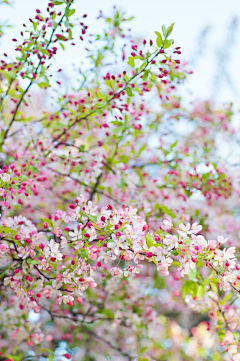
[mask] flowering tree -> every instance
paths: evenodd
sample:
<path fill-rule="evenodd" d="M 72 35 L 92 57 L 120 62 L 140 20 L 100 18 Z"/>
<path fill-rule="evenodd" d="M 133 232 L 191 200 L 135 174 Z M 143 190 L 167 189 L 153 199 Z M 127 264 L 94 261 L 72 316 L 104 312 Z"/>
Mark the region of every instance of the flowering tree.
<path fill-rule="evenodd" d="M 105 17 L 101 11 L 98 19 L 106 24 L 101 34 L 89 34 L 84 15 L 75 12 L 73 0 L 49 1 L 46 9 L 38 10 L 17 38 L 13 40 L 16 56 L 13 60 L 4 52 L 0 66 L 0 145 L 1 149 L 0 190 L 1 219 L 0 226 L 0 356 L 2 360 L 129 360 L 133 361 L 162 360 L 240 360 L 239 335 L 239 319 L 240 265 L 238 258 L 240 226 L 238 216 L 239 181 L 234 156 L 220 156 L 224 143 L 237 149 L 238 139 L 231 104 L 218 109 L 210 102 L 189 103 L 180 96 L 182 84 L 192 71 L 179 60 L 181 51 L 171 38 L 173 24 L 155 32 L 154 39 L 136 43 L 126 28 L 132 19 L 114 9 L 112 17 Z M 74 87 L 65 91 L 60 69 L 51 76 L 51 65 L 69 43 L 74 46 L 74 35 L 81 30 L 80 41 L 87 42 L 82 70 L 76 70 Z M 54 106 L 49 106 L 50 97 Z"/>

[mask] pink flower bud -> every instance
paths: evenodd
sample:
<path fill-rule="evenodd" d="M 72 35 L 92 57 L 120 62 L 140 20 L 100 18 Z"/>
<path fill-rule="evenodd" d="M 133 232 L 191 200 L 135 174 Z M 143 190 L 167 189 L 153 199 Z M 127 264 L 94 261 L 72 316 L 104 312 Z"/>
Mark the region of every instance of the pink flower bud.
<path fill-rule="evenodd" d="M 151 257 L 153 256 L 153 253 L 151 252 L 146 252 L 146 257 L 150 258 Z"/>

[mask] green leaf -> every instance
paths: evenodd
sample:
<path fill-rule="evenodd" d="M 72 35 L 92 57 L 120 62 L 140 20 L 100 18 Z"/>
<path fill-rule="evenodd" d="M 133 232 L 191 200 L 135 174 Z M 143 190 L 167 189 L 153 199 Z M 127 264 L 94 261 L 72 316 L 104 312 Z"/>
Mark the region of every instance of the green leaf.
<path fill-rule="evenodd" d="M 140 156 L 144 149 L 145 150 L 147 146 L 147 144 L 143 144 L 140 148 L 137 154 L 136 155 L 137 158 Z"/>
<path fill-rule="evenodd" d="M 99 217 L 91 215 L 86 215 L 89 219 L 91 221 L 94 223 L 98 222 L 97 221 L 97 218 Z"/>
<path fill-rule="evenodd" d="M 29 259 L 28 257 L 27 262 L 28 263 L 34 265 L 38 264 L 39 261 L 37 260 Z"/>
<path fill-rule="evenodd" d="M 149 73 L 147 71 L 145 72 L 144 73 L 142 79 L 144 81 L 146 81 L 148 77 Z"/>
<path fill-rule="evenodd" d="M 132 21 L 134 18 L 134 16 L 132 16 L 126 19 L 124 20 L 127 21 Z"/>
<path fill-rule="evenodd" d="M 68 17 L 69 17 L 70 11 L 70 9 L 68 5 L 65 10 L 65 16 Z"/>
<path fill-rule="evenodd" d="M 224 303 L 226 303 L 232 298 L 233 294 L 232 293 L 228 293 L 224 298 Z"/>
<path fill-rule="evenodd" d="M 108 361 L 112 361 L 112 358 L 109 354 L 105 353 L 105 355 Z"/>
<path fill-rule="evenodd" d="M 0 226 L 0 230 L 4 232 L 4 233 L 8 233 L 12 235 L 16 235 L 17 233 L 18 232 L 7 227 L 3 227 L 5 226 L 1 227 Z"/>
<path fill-rule="evenodd" d="M 125 155 L 121 155 L 119 158 L 120 162 L 124 163 L 125 164 L 129 162 L 129 156 Z"/>
<path fill-rule="evenodd" d="M 36 32 L 37 29 L 37 23 L 35 22 L 33 22 L 33 27 Z"/>
<path fill-rule="evenodd" d="M 119 188 L 123 188 L 125 185 L 124 179 L 122 178 L 121 178 L 119 186 L 121 187 Z"/>
<path fill-rule="evenodd" d="M 145 346 L 140 349 L 140 353 L 144 353 L 148 348 L 149 347 Z"/>
<path fill-rule="evenodd" d="M 45 87 L 47 88 L 49 85 L 50 84 L 43 82 L 41 82 L 37 84 L 41 89 Z"/>
<path fill-rule="evenodd" d="M 134 58 L 133 57 L 129 57 L 128 60 L 128 64 L 132 67 L 134 68 L 135 66 Z"/>
<path fill-rule="evenodd" d="M 175 141 L 171 146 L 171 151 L 178 143 L 178 141 Z"/>
<path fill-rule="evenodd" d="M 198 284 L 195 282 L 193 282 L 191 286 L 190 292 L 193 298 L 194 297 L 197 295 L 198 289 Z"/>
<path fill-rule="evenodd" d="M 162 211 L 166 214 L 170 216 L 172 218 L 176 218 L 175 212 L 174 214 L 169 208 L 165 206 L 161 206 Z"/>
<path fill-rule="evenodd" d="M 105 315 L 109 318 L 114 318 L 114 314 L 112 310 L 110 309 L 105 309 L 104 311 Z"/>
<path fill-rule="evenodd" d="M 132 95 L 133 97 L 133 93 L 130 87 L 127 87 L 126 90 L 127 95 L 131 97 Z"/>
<path fill-rule="evenodd" d="M 46 49 L 41 49 L 41 52 L 46 55 L 49 56 L 49 51 Z"/>
<path fill-rule="evenodd" d="M 173 43 L 167 40 L 164 41 L 163 49 L 165 49 L 169 48 L 172 44 Z"/>
<path fill-rule="evenodd" d="M 190 292 L 192 285 L 193 282 L 191 281 L 186 281 L 182 288 L 182 297 L 185 298 Z"/>
<path fill-rule="evenodd" d="M 166 38 L 167 30 L 165 25 L 162 25 L 162 31 L 165 38 Z"/>
<path fill-rule="evenodd" d="M 146 66 L 147 66 L 148 63 L 147 62 L 143 62 L 141 66 L 140 65 L 140 70 L 141 70 Z"/>
<path fill-rule="evenodd" d="M 218 293 L 218 287 L 216 283 L 213 282 L 209 285 L 211 285 L 212 291 L 216 293 L 217 295 Z"/>
<path fill-rule="evenodd" d="M 149 234 L 147 234 L 146 237 L 146 243 L 149 249 L 153 244 L 153 236 L 152 236 Z"/>
<path fill-rule="evenodd" d="M 197 299 L 201 299 L 204 295 L 205 293 L 205 289 L 203 285 L 199 285 L 198 288 L 197 295 Z"/>
<path fill-rule="evenodd" d="M 46 218 L 42 218 L 41 221 L 46 223 L 52 228 L 54 228 L 53 223 L 50 219 Z"/>
<path fill-rule="evenodd" d="M 75 12 L 76 10 L 75 9 L 71 9 L 70 12 L 69 16 L 72 16 Z"/>
<path fill-rule="evenodd" d="M 195 268 L 196 269 L 191 269 L 189 272 L 188 276 L 191 281 L 195 281 L 196 283 L 197 279 L 197 276 L 196 278 L 197 274 L 197 269 Z"/>
<path fill-rule="evenodd" d="M 72 39 L 72 31 L 69 27 L 69 33 L 68 31 L 69 37 L 68 35 L 69 39 Z"/>
<path fill-rule="evenodd" d="M 155 33 L 157 36 L 158 37 L 162 37 L 161 33 L 157 31 L 155 31 Z"/>
<path fill-rule="evenodd" d="M 173 23 L 167 28 L 166 37 L 168 37 L 172 32 L 174 27 L 174 23 Z"/>
<path fill-rule="evenodd" d="M 18 345 L 17 345 L 13 348 L 12 352 L 14 356 L 17 352 L 18 350 Z"/>
<path fill-rule="evenodd" d="M 123 122 L 115 120 L 111 122 L 113 124 L 118 126 L 122 126 L 123 124 Z"/>
<path fill-rule="evenodd" d="M 160 36 L 157 37 L 156 42 L 157 46 L 160 47 L 161 47 L 163 41 L 162 38 L 161 33 Z"/>
<path fill-rule="evenodd" d="M 86 260 L 87 258 L 88 260 L 88 254 L 85 249 L 81 249 L 80 253 L 82 258 Z"/>

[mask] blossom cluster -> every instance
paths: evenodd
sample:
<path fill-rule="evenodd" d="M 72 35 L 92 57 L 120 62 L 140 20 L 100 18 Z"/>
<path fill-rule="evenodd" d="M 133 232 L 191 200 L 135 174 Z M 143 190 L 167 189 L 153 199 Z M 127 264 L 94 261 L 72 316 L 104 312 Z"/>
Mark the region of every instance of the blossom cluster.
<path fill-rule="evenodd" d="M 98 19 L 104 22 L 104 30 L 98 34 L 89 33 L 86 14 L 79 13 L 71 0 L 48 0 L 45 11 L 39 8 L 24 26 L 20 35 L 12 39 L 16 56 L 11 59 L 5 52 L 0 60 L 0 341 L 0 358 L 10 361 L 41 358 L 83 360 L 150 361 L 171 359 L 180 361 L 207 360 L 239 361 L 239 310 L 240 272 L 238 239 L 240 235 L 238 198 L 240 180 L 232 157 L 220 158 L 220 148 L 226 143 L 238 149 L 240 131 L 233 120 L 234 111 L 230 104 L 219 109 L 210 101 L 189 103 L 180 93 L 181 85 L 192 72 L 187 63 L 180 60 L 181 50 L 171 38 L 173 24 L 156 32 L 153 39 L 134 40 L 129 29 L 130 18 L 114 7 L 111 17 L 100 12 Z M 69 47 L 77 45 L 79 40 L 85 42 L 83 67 L 75 71 L 74 81 L 66 81 L 65 69 L 51 70 L 50 66 L 64 50 L 70 52 Z"/>

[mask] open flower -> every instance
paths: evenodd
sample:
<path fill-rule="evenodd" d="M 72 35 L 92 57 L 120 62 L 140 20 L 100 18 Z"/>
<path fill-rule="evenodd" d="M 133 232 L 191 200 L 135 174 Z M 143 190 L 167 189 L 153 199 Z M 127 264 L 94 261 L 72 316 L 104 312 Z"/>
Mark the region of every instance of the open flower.
<path fill-rule="evenodd" d="M 113 276 L 121 275 L 123 272 L 121 268 L 117 267 L 114 267 L 110 269 L 110 274 Z"/>
<path fill-rule="evenodd" d="M 62 260 L 62 256 L 63 256 L 61 252 L 59 250 L 59 246 L 61 246 L 52 239 L 48 244 L 48 247 L 45 247 L 44 252 L 46 258 L 53 257 L 57 259 L 58 261 Z"/>
<path fill-rule="evenodd" d="M 62 288 L 62 283 L 55 283 L 54 285 L 53 283 L 51 287 L 51 285 L 47 285 L 45 286 L 45 290 L 43 292 L 47 294 L 50 297 L 58 296 L 62 296 L 62 292 L 60 290 L 61 286 Z"/>
<path fill-rule="evenodd" d="M 185 237 L 187 237 L 188 234 L 195 234 L 199 233 L 202 229 L 202 226 L 197 223 L 193 223 L 191 227 L 191 225 L 188 221 L 186 225 L 182 223 L 179 224 L 179 228 L 178 232 L 180 236 Z"/>
<path fill-rule="evenodd" d="M 61 303 L 66 304 L 70 303 L 68 302 L 73 302 L 74 300 L 73 296 L 69 295 L 64 295 L 57 298 L 57 302 L 60 306 Z"/>
<path fill-rule="evenodd" d="M 122 249 L 127 249 L 127 245 L 125 243 L 124 245 L 125 237 L 126 236 L 122 235 L 118 239 L 114 233 L 112 236 L 112 241 L 108 243 L 108 247 L 113 250 L 116 255 L 119 255 L 120 251 L 120 247 Z"/>
<path fill-rule="evenodd" d="M 168 250 L 170 250 L 174 248 L 177 248 L 178 244 L 178 237 L 177 239 L 176 235 L 167 234 L 163 240 L 163 243 L 168 246 Z"/>
<path fill-rule="evenodd" d="M 162 229 L 164 230 L 168 230 L 172 228 L 173 224 L 172 225 L 172 221 L 168 216 L 164 221 L 163 219 L 163 224 Z"/>
<path fill-rule="evenodd" d="M 77 228 L 79 227 L 75 227 L 73 233 L 71 230 L 69 233 L 70 238 L 71 236 L 71 241 L 73 241 L 80 240 L 82 237 L 82 230 L 80 229 Z"/>
<path fill-rule="evenodd" d="M 106 264 L 111 260 L 115 260 L 116 258 L 117 257 L 113 254 L 112 253 L 111 251 L 106 252 L 102 251 L 99 256 L 98 261 L 104 261 L 105 265 Z"/>
<path fill-rule="evenodd" d="M 9 182 L 11 178 L 9 174 L 5 173 L 1 174 L 0 175 L 1 180 L 5 183 Z"/>

